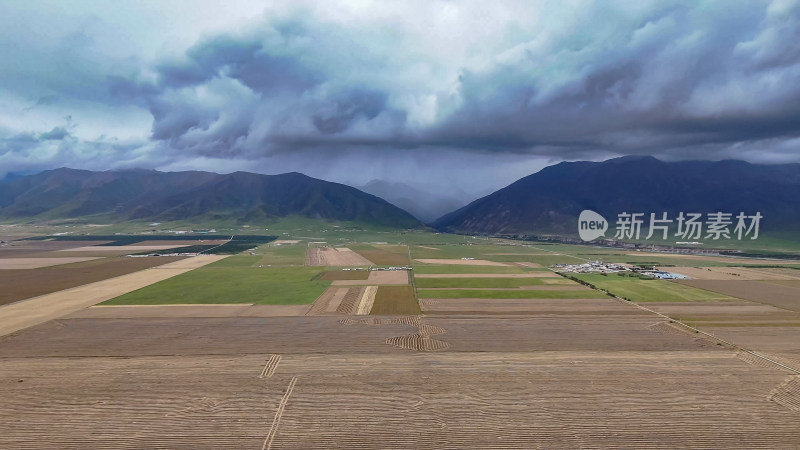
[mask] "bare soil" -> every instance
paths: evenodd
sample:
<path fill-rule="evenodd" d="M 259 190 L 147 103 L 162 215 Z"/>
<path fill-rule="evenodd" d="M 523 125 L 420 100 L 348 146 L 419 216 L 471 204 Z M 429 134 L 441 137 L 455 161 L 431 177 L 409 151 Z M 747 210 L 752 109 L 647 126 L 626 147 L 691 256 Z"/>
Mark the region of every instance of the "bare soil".
<path fill-rule="evenodd" d="M 409 278 L 408 273 L 404 270 L 400 270 L 396 271 L 370 271 L 366 280 L 341 280 L 333 281 L 332 285 L 338 286 L 355 285 L 405 285 L 409 283 Z"/>
<path fill-rule="evenodd" d="M 0 270 L 0 306 L 17 301 L 115 277 L 151 267 L 181 260 L 183 257 L 126 258 L 122 257 L 117 257 L 87 261 L 83 263 L 37 269 L 17 270 Z"/>
<path fill-rule="evenodd" d="M 681 274 L 697 280 L 743 280 L 747 281 L 758 280 L 796 280 L 800 281 L 800 271 L 794 271 L 791 269 L 783 269 L 786 271 L 797 272 L 794 274 L 783 272 L 775 272 L 768 269 L 738 268 L 740 267 L 662 267 L 661 269 L 667 271 Z"/>
<path fill-rule="evenodd" d="M 0 270 L 19 269 L 32 269 L 73 263 L 78 262 L 89 261 L 95 259 L 101 259 L 98 257 L 67 257 L 65 258 L 0 258 Z"/>
<path fill-rule="evenodd" d="M 503 273 L 495 274 L 415 274 L 415 278 L 563 278 L 552 272 L 546 271 L 548 272 L 530 272 L 522 274 L 501 274 Z"/>
<path fill-rule="evenodd" d="M 724 294 L 742 299 L 774 306 L 796 312 L 800 312 L 800 285 L 786 285 L 776 284 L 764 281 L 755 281 L 733 280 L 729 281 L 707 280 L 675 280 L 679 283 Z"/>
<path fill-rule="evenodd" d="M 374 264 L 357 253 L 345 248 L 321 247 L 310 247 L 307 252 L 306 259 L 306 265 L 311 266 L 369 266 Z"/>

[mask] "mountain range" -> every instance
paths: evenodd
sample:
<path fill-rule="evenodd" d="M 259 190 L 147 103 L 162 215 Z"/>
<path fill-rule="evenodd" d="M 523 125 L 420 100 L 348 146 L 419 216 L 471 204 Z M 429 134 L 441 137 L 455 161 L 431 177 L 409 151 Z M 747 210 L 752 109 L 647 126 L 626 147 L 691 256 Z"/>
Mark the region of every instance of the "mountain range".
<path fill-rule="evenodd" d="M 222 175 L 208 172 L 161 172 L 150 170 L 131 170 L 96 172 L 63 168 L 30 175 L 18 174 L 0 181 L 0 222 L 35 222 L 73 220 L 107 223 L 123 221 L 190 221 L 194 223 L 269 223 L 276 219 L 292 216 L 394 228 L 424 227 L 418 218 L 428 221 L 438 211 L 457 203 L 456 199 L 443 194 L 436 198 L 404 185 L 375 181 L 362 188 L 390 199 L 394 204 L 350 186 L 320 180 L 298 173 L 267 175 L 239 172 Z M 800 164 L 762 165 L 733 160 L 665 162 L 652 157 L 624 157 L 601 162 L 562 162 L 516 181 L 506 187 L 429 222 L 433 228 L 447 232 L 496 235 L 540 235 L 577 236 L 577 219 L 582 210 L 594 210 L 613 224 L 619 213 L 666 213 L 673 219 L 681 212 L 762 214 L 761 230 L 797 233 L 800 222 Z"/>
<path fill-rule="evenodd" d="M 430 225 L 442 231 L 489 234 L 527 234 L 577 236 L 577 220 L 581 211 L 588 209 L 600 213 L 613 225 L 619 213 L 645 213 L 648 221 L 650 213 L 667 213 L 672 220 L 681 212 L 717 213 L 762 213 L 761 230 L 797 232 L 800 221 L 800 164 L 762 165 L 733 160 L 665 162 L 652 157 L 623 157 L 600 162 L 562 162 L 516 181 L 512 184 L 436 220 Z"/>
<path fill-rule="evenodd" d="M 206 172 L 161 172 L 149 170 L 131 170 L 96 172 L 63 168 L 15 178 L 0 183 L 0 221 L 17 221 L 38 222 L 50 220 L 77 219 L 91 220 L 99 223 L 137 220 L 166 222 L 173 221 L 255 223 L 266 223 L 278 218 L 293 216 L 336 221 L 346 221 L 377 226 L 400 228 L 422 227 L 421 223 L 409 213 L 379 198 L 349 186 L 320 180 L 298 173 L 267 175 L 239 172 L 224 175 Z"/>

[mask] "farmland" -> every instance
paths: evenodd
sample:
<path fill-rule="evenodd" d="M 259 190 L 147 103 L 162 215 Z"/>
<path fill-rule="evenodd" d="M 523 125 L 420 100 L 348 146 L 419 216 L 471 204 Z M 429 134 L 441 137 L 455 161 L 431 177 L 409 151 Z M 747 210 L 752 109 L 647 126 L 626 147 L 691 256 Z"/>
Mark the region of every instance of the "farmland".
<path fill-rule="evenodd" d="M 608 275 L 576 274 L 576 278 L 633 301 L 615 298 L 546 269 L 549 264 L 578 262 L 610 255 L 611 260 L 647 259 L 669 269 L 676 256 L 649 255 L 637 257 L 603 249 L 561 245 L 531 245 L 505 240 L 473 240 L 445 235 L 336 232 L 300 233 L 249 247 L 247 251 L 177 274 L 95 305 L 79 306 L 0 338 L 0 448 L 67 447 L 320 448 L 506 448 L 667 447 L 792 448 L 800 439 L 797 421 L 800 385 L 800 313 L 770 290 L 796 289 L 793 268 L 741 268 L 742 260 L 696 259 L 690 264 L 712 279 L 677 282 Z M 116 262 L 143 264 L 132 274 L 145 277 L 149 261 L 191 261 L 197 258 L 106 258 L 42 268 L 0 270 L 2 274 L 57 273 L 83 268 L 103 282 Z M 48 247 L 13 250 L 18 256 L 42 258 L 69 248 L 58 241 L 37 241 Z M 738 281 L 712 277 L 743 277 L 755 287 L 724 292 L 723 284 Z M 356 267 L 402 265 L 413 270 L 348 270 Z"/>

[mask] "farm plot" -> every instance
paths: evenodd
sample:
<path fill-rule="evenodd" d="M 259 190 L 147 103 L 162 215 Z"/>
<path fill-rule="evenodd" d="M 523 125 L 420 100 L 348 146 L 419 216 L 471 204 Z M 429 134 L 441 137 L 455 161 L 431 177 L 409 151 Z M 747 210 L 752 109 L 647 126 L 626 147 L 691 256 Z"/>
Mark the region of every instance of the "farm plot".
<path fill-rule="evenodd" d="M 216 256 L 200 256 L 178 261 L 154 268 L 45 295 L 24 301 L 0 307 L 0 336 L 53 319 L 57 318 L 129 292 L 175 276 L 213 262 L 221 258 Z"/>
<path fill-rule="evenodd" d="M 705 280 L 676 280 L 682 285 L 712 291 L 724 295 L 770 305 L 793 311 L 800 312 L 800 283 L 788 284 L 779 284 L 763 281 L 753 281 L 733 280 L 727 281 Z"/>
<path fill-rule="evenodd" d="M 230 257 L 230 262 L 225 260 L 118 297 L 103 304 L 110 305 L 148 305 L 171 304 L 227 304 L 242 303 L 283 305 L 311 304 L 331 283 L 314 278 L 319 274 L 319 269 L 308 267 L 267 267 L 263 268 L 244 266 L 240 266 L 238 262 L 247 264 L 254 258 L 247 255 Z"/>
<path fill-rule="evenodd" d="M 357 253 L 347 248 L 339 247 L 340 248 L 326 247 L 308 247 L 306 257 L 306 265 L 311 266 L 369 266 L 374 264 L 371 261 L 366 259 Z"/>
<path fill-rule="evenodd" d="M 376 294 L 378 288 L 376 286 L 354 287 L 336 287 L 332 286 L 316 299 L 306 314 L 311 316 L 326 315 L 364 315 L 368 314 L 373 304 Z"/>
<path fill-rule="evenodd" d="M 573 298 L 604 298 L 608 296 L 601 292 L 593 290 L 543 290 L 521 289 L 517 290 L 503 289 L 427 289 L 421 288 L 417 291 L 420 298 L 437 298 L 441 299 L 456 298 L 504 299 L 535 299 L 539 298 L 548 299 Z"/>
<path fill-rule="evenodd" d="M 661 270 L 672 272 L 684 275 L 696 280 L 742 280 L 746 281 L 761 280 L 795 280 L 800 281 L 800 271 L 794 271 L 794 274 L 783 272 L 774 272 L 767 269 L 748 268 L 738 267 L 663 267 Z"/>
<path fill-rule="evenodd" d="M 375 245 L 371 246 L 356 245 L 353 248 L 357 253 L 377 265 L 390 266 L 404 266 L 410 264 L 408 257 L 408 248 L 404 246 Z"/>
<path fill-rule="evenodd" d="M 480 259 L 416 259 L 416 261 L 426 264 L 445 265 L 474 266 L 493 266 L 500 267 L 507 266 L 510 264 Z"/>
<path fill-rule="evenodd" d="M 416 297 L 412 286 L 379 286 L 376 293 L 373 306 L 370 312 L 373 315 L 408 315 L 421 314 L 421 310 Z"/>
<path fill-rule="evenodd" d="M 796 378 L 775 368 L 746 362 L 731 351 L 680 333 L 666 334 L 652 331 L 653 317 L 630 306 L 631 316 L 604 309 L 584 316 L 501 317 L 497 316 L 362 318 L 319 317 L 126 319 L 62 319 L 0 340 L 0 399 L 0 448 L 29 447 L 45 442 L 54 447 L 167 447 L 376 448 L 472 448 L 693 447 L 792 448 L 800 439 L 794 410 Z M 418 351 L 393 344 L 415 332 L 432 336 L 447 345 L 435 351 Z M 609 305 L 628 305 L 608 298 Z"/>
<path fill-rule="evenodd" d="M 733 297 L 703 288 L 697 288 L 669 281 L 652 279 L 648 280 L 615 275 L 581 274 L 571 274 L 576 278 L 589 283 L 612 294 L 634 302 L 710 302 L 735 300 Z"/>
<path fill-rule="evenodd" d="M 371 272 L 368 270 L 337 270 L 335 271 L 329 271 L 325 272 L 321 275 L 319 279 L 324 280 L 330 281 L 343 280 L 367 280 Z"/>
<path fill-rule="evenodd" d="M 93 259 L 88 261 L 66 265 L 34 269 L 20 269 L 0 270 L 0 305 L 2 305 L 91 283 L 116 277 L 160 265 L 181 260 L 183 257 L 124 258 L 123 258 L 111 258 Z"/>
<path fill-rule="evenodd" d="M 403 270 L 395 270 L 391 271 L 369 271 L 366 279 L 338 280 L 331 283 L 336 286 L 353 285 L 407 285 L 409 282 L 409 276 L 407 271 Z"/>
<path fill-rule="evenodd" d="M 619 315 L 641 315 L 640 311 L 634 309 L 618 301 L 603 299 L 497 299 L 488 300 L 481 298 L 454 298 L 450 299 L 430 298 L 424 298 L 419 301 L 422 310 L 425 314 L 452 315 L 523 315 L 550 316 L 554 315 L 579 316 L 608 314 Z"/>
<path fill-rule="evenodd" d="M 167 250 L 175 248 L 186 247 L 186 244 L 180 244 L 178 245 L 135 245 L 119 246 L 103 245 L 79 247 L 64 249 L 59 251 L 66 252 L 105 252 L 116 253 L 120 252 L 135 253 L 151 251 Z"/>
<path fill-rule="evenodd" d="M 33 269 L 74 263 L 79 262 L 90 261 L 96 259 L 100 259 L 100 257 L 66 257 L 64 258 L 0 258 L 0 270 L 23 269 Z"/>

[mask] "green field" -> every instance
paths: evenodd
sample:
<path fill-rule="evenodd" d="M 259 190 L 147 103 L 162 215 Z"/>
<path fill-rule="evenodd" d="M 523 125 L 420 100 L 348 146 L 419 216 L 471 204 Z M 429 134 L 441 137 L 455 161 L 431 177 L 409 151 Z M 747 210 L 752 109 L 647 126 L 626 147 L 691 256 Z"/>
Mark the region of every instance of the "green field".
<path fill-rule="evenodd" d="M 283 244 L 278 246 L 271 244 L 264 245 L 259 247 L 255 252 L 261 257 L 253 264 L 257 266 L 289 266 L 296 265 L 300 266 L 304 265 L 307 247 L 303 242 L 296 244 Z"/>
<path fill-rule="evenodd" d="M 201 304 L 233 304 L 242 303 L 291 305 L 296 304 L 310 304 L 330 285 L 330 281 L 311 280 L 322 271 L 318 268 L 301 267 L 283 268 L 256 268 L 243 266 L 251 257 L 236 256 L 177 276 L 115 298 L 103 303 L 107 305 Z"/>
<path fill-rule="evenodd" d="M 576 278 L 589 283 L 619 297 L 635 302 L 702 302 L 729 301 L 737 299 L 725 295 L 672 282 L 658 279 L 646 280 L 630 277 L 622 277 L 617 275 L 581 274 L 572 274 Z"/>
<path fill-rule="evenodd" d="M 607 296 L 599 291 L 589 290 L 554 291 L 550 290 L 491 290 L 469 289 L 448 289 L 440 290 L 418 289 L 418 296 L 421 298 L 474 298 L 497 299 L 525 299 L 548 298 L 558 299 L 559 298 L 607 298 Z"/>

